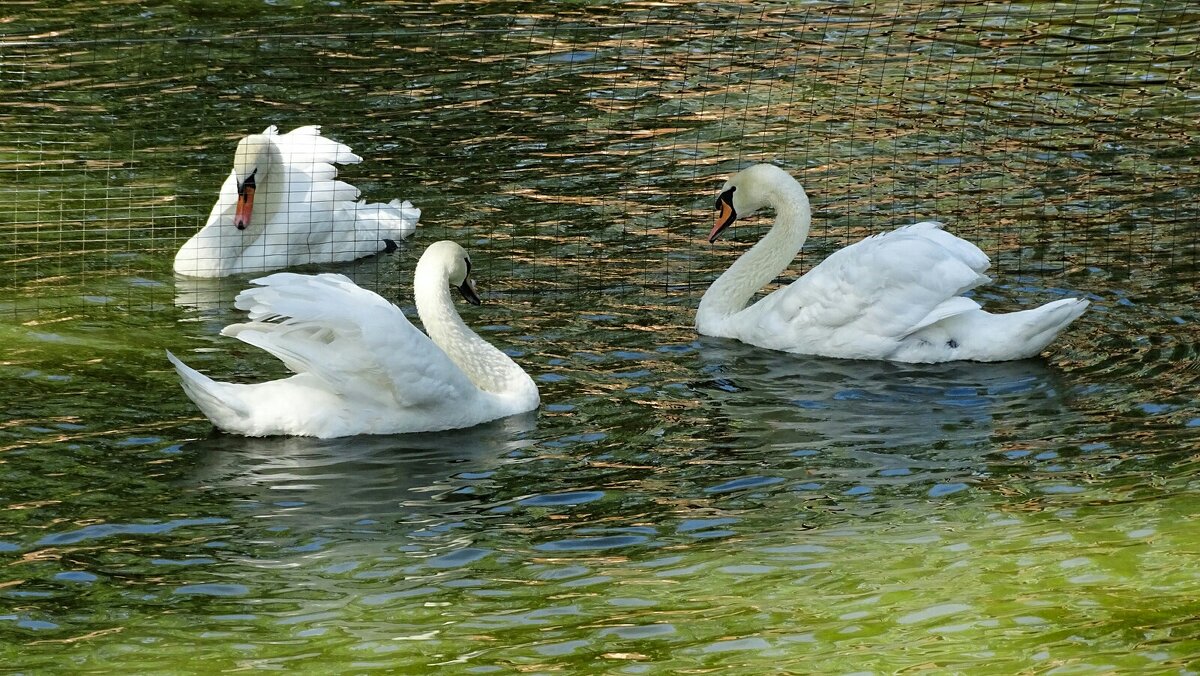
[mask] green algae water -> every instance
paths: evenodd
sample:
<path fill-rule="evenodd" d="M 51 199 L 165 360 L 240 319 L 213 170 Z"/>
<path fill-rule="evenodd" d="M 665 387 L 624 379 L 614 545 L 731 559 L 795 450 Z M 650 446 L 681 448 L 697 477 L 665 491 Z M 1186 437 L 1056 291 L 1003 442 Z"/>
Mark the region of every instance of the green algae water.
<path fill-rule="evenodd" d="M 500 2 L 453 5 L 187 3 L 157 10 L 130 3 L 3 8 L 0 101 L 0 412 L 0 662 L 7 673 L 205 673 L 278 670 L 300 673 L 1190 673 L 1200 668 L 1200 409 L 1197 396 L 1196 235 L 1194 13 L 1187 5 L 966 3 L 630 6 L 548 5 L 537 15 Z M 459 307 L 466 321 L 535 376 L 544 405 L 535 413 L 449 433 L 337 439 L 247 439 L 214 433 L 182 393 L 163 350 L 222 380 L 256 381 L 285 373 L 271 357 L 217 332 L 243 317 L 231 304 L 249 276 L 202 283 L 173 277 L 172 253 L 204 220 L 242 134 L 315 123 L 365 158 L 341 174 L 372 199 L 408 198 L 424 210 L 417 236 L 389 254 L 331 267 L 411 311 L 411 272 L 425 245 L 449 237 L 469 248 L 485 304 Z M 906 365 L 796 357 L 696 335 L 690 324 L 702 288 L 763 232 L 769 218 L 738 225 L 726 243 L 705 245 L 714 191 L 736 166 L 765 159 L 796 169 L 818 209 L 814 236 L 785 281 L 849 240 L 919 218 L 937 218 L 993 256 L 995 282 L 976 295 L 989 309 L 1010 310 L 1080 294 L 1094 304 L 1041 358 L 1001 364 Z"/>

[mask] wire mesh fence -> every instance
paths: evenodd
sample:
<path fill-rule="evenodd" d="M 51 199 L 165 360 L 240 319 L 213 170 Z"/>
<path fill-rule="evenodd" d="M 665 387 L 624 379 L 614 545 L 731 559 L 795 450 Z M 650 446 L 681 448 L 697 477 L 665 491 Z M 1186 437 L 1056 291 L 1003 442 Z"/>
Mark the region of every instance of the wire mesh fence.
<path fill-rule="evenodd" d="M 793 7 L 696 5 L 569 9 L 547 14 L 445 13 L 412 8 L 215 25 L 177 19 L 113 24 L 61 35 L 30 31 L 6 34 L 0 47 L 0 313 L 19 316 L 101 306 L 124 310 L 176 302 L 172 255 L 204 222 L 230 169 L 237 139 L 273 124 L 283 131 L 312 123 L 365 158 L 339 174 L 372 201 L 407 198 L 425 212 L 411 245 L 356 265 L 411 270 L 415 252 L 436 239 L 455 238 L 489 260 L 487 279 L 497 290 L 635 290 L 687 302 L 770 224 L 766 218 L 740 227 L 731 241 L 712 248 L 704 242 L 715 193 L 724 177 L 750 162 L 770 161 L 789 168 L 808 189 L 816 210 L 813 235 L 792 272 L 798 273 L 851 240 L 916 220 L 936 218 L 992 255 L 997 272 L 1059 285 L 1062 275 L 1136 276 L 1165 282 L 1194 275 L 1197 258 L 1197 11 L 1183 3 L 1147 5 L 927 2 L 886 4 L 818 3 Z"/>

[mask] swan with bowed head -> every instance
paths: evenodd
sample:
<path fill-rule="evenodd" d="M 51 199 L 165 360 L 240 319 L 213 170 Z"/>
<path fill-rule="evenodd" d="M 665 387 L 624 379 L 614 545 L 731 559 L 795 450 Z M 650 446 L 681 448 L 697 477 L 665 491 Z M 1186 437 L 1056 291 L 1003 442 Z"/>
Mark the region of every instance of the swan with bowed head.
<path fill-rule="evenodd" d="M 319 126 L 304 126 L 281 135 L 273 125 L 260 134 L 247 135 L 237 144 L 232 171 L 222 186 L 206 224 L 181 247 L 174 260 L 174 272 L 188 277 L 220 277 L 240 273 L 259 272 L 303 264 L 347 261 L 394 248 L 396 242 L 409 236 L 415 228 L 421 212 L 406 200 L 371 204 L 359 199 L 359 189 L 336 179 L 336 164 L 354 164 L 363 160 L 345 145 L 321 136 Z"/>
<path fill-rule="evenodd" d="M 940 223 L 926 221 L 867 238 L 833 253 L 805 275 L 748 306 L 751 297 L 789 265 L 804 244 L 811 226 L 811 208 L 805 191 L 793 177 L 775 165 L 758 164 L 741 171 L 725 183 L 716 202 L 717 219 L 708 239 L 712 243 L 737 219 L 769 205 L 777 214 L 771 230 L 726 270 L 703 295 L 695 318 L 700 334 L 736 339 L 756 346 L 795 353 L 844 358 L 929 363 L 958 360 L 1001 361 L 1034 357 L 1089 306 L 1088 300 L 1072 298 L 1057 300 L 1033 309 L 994 315 L 961 294 L 991 280 L 983 274 L 990 260 L 978 247 L 943 230 Z"/>
<path fill-rule="evenodd" d="M 304 275 L 280 272 L 254 281 L 258 286 L 239 293 L 234 305 L 249 313 L 249 322 L 227 326 L 221 333 L 265 350 L 280 359 L 296 375 L 264 383 L 238 384 L 214 381 L 167 353 L 181 378 L 184 391 L 214 425 L 223 431 L 248 436 L 296 435 L 328 438 L 362 434 L 385 434 L 438 431 L 466 427 L 532 410 L 540 404 L 536 383 L 513 360 L 469 329 L 456 312 L 450 290 L 454 286 L 471 304 L 479 304 L 467 252 L 455 242 L 441 241 L 429 246 L 417 264 L 414 281 L 415 307 L 428 335 L 415 328 L 395 305 L 338 274 Z"/>

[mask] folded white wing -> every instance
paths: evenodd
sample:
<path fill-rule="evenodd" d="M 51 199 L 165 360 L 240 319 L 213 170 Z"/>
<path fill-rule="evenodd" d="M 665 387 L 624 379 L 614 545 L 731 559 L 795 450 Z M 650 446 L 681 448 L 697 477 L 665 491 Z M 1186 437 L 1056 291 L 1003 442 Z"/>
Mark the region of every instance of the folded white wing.
<path fill-rule="evenodd" d="M 983 273 L 989 265 L 988 257 L 977 247 L 940 229 L 941 223 L 922 222 L 870 237 L 837 251 L 792 284 L 774 292 L 747 310 L 755 320 L 774 331 L 801 330 L 837 341 L 837 331 L 846 331 L 846 338 L 868 335 L 889 339 L 900 339 L 924 327 L 951 316 L 978 309 L 979 304 L 958 295 L 990 280 Z"/>

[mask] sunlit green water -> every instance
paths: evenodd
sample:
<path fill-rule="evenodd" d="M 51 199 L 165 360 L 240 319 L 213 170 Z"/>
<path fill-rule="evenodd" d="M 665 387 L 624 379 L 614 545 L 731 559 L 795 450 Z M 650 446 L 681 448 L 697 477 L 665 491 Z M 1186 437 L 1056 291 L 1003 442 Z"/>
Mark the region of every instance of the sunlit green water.
<path fill-rule="evenodd" d="M 0 519 L 0 662 L 7 671 L 136 673 L 284 669 L 312 672 L 883 672 L 1181 672 L 1200 668 L 1197 496 L 1195 95 L 1190 70 L 1196 23 L 1186 4 L 1136 12 L 1134 5 L 896 5 L 899 20 L 872 6 L 554 8 L 528 17 L 503 4 L 418 8 L 191 4 L 152 11 L 138 5 L 6 8 L 0 138 L 6 206 L 0 208 L 0 497 L 7 508 Z M 472 249 L 486 304 L 460 308 L 469 323 L 510 352 L 539 380 L 545 405 L 538 413 L 450 434 L 317 441 L 216 436 L 182 394 L 162 354 L 167 347 L 216 376 L 254 381 L 283 373 L 275 361 L 216 332 L 241 317 L 229 305 L 246 278 L 201 285 L 172 278 L 170 255 L 205 217 L 237 136 L 270 125 L 320 124 L 367 159 L 343 174 L 374 199 L 403 195 L 425 209 L 421 232 L 397 253 L 335 268 L 409 307 L 411 269 L 426 244 L 450 236 Z M 1095 304 L 1043 358 L 1009 364 L 914 366 L 799 358 L 694 336 L 691 314 L 703 285 L 762 232 L 762 218 L 717 247 L 702 245 L 714 187 L 738 164 L 765 158 L 801 170 L 819 211 L 816 238 L 795 271 L 850 239 L 916 218 L 939 217 L 994 255 L 998 280 L 980 299 L 1008 309 L 1084 292 Z"/>

